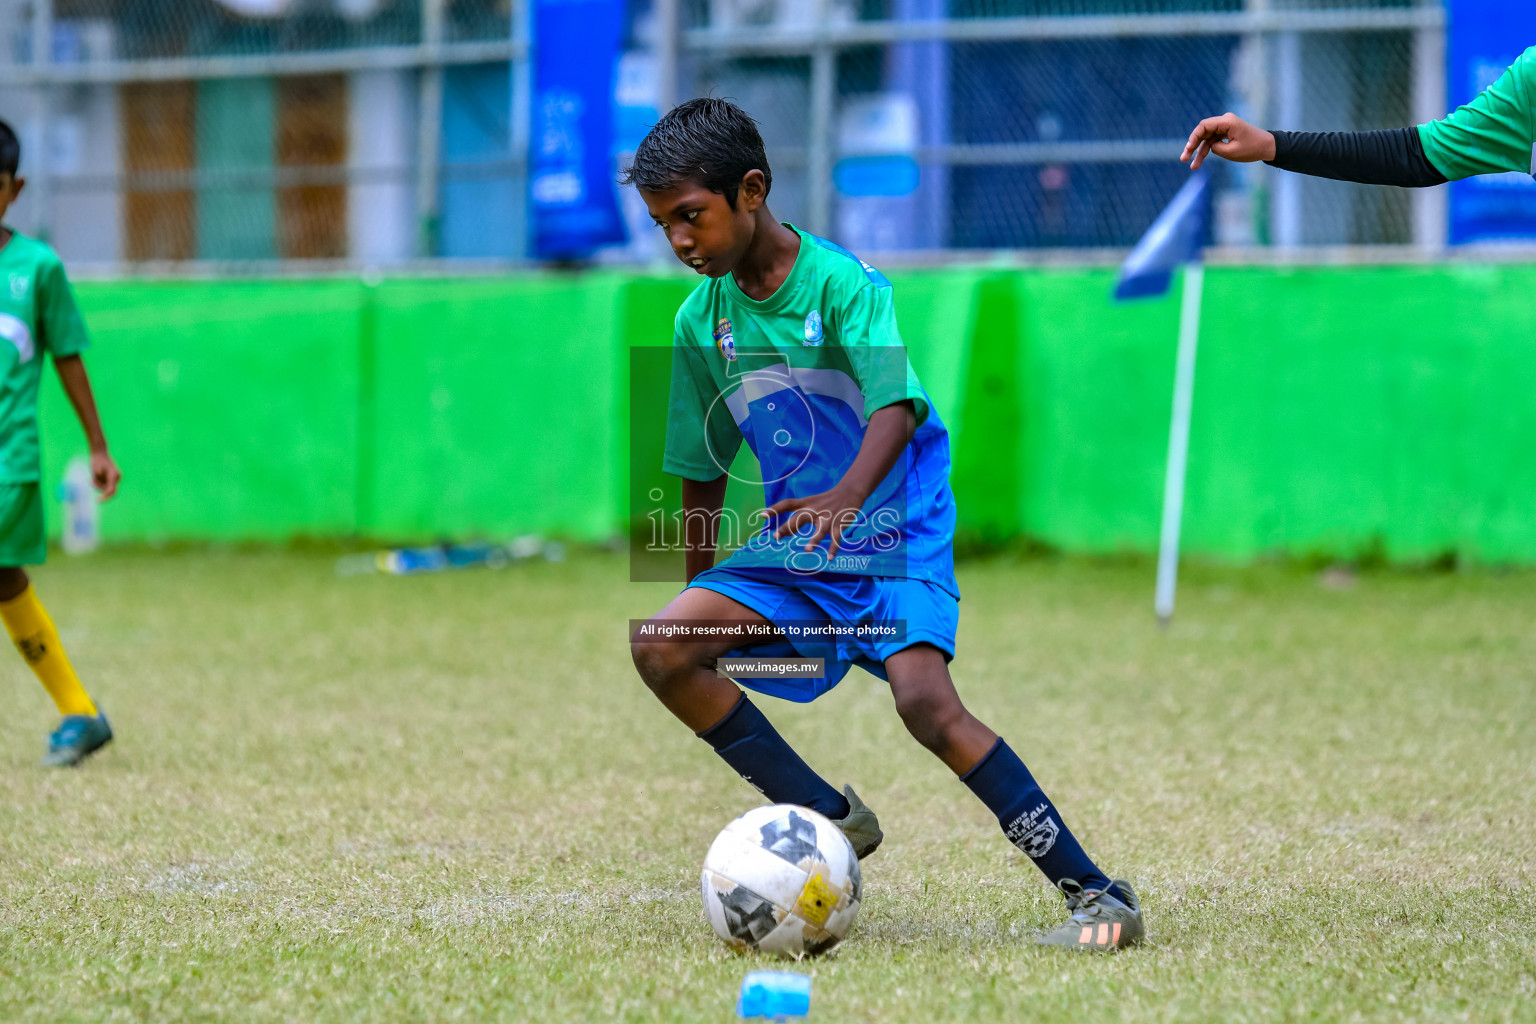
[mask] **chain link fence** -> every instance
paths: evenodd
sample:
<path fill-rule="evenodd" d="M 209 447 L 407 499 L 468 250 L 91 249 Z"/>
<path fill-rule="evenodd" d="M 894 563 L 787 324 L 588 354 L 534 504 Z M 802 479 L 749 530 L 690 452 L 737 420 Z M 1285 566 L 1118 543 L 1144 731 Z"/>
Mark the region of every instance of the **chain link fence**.
<path fill-rule="evenodd" d="M 1231 109 L 1268 126 L 1328 130 L 1364 130 L 1405 125 L 1443 114 L 1443 12 L 1439 5 L 1387 0 L 864 0 L 689 0 L 685 7 L 683 92 L 737 97 L 763 121 L 772 158 L 805 168 L 775 208 L 862 251 L 1122 248 L 1132 244 L 1177 189 L 1186 172 L 1175 158 L 1198 118 Z M 1214 161 L 1218 192 L 1213 242 L 1231 247 L 1441 244 L 1443 213 L 1405 192 L 1288 176 Z"/>
<path fill-rule="evenodd" d="M 48 238 L 71 263 L 116 266 L 197 261 L 220 265 L 326 260 L 355 264 L 390 264 L 445 255 L 518 259 L 522 248 L 507 236 L 521 229 L 526 137 L 517 137 L 512 69 L 528 52 L 507 0 L 0 0 L 0 114 L 21 136 L 26 189 L 10 216 L 16 227 Z"/>
<path fill-rule="evenodd" d="M 1230 109 L 1268 126 L 1330 130 L 1399 127 L 1444 113 L 1444 13 L 1438 2 L 1407 0 L 631 0 L 618 88 L 625 126 L 615 134 L 616 161 L 668 101 L 706 93 L 734 98 L 759 119 L 775 169 L 774 212 L 864 253 L 932 259 L 992 250 L 1113 250 L 1131 246 L 1184 179 L 1176 153 L 1197 118 Z M 0 115 L 21 134 L 28 188 L 9 218 L 19 229 L 46 236 L 73 264 L 254 263 L 294 260 L 382 266 L 436 258 L 520 261 L 525 253 L 529 19 L 525 0 L 0 0 Z M 1218 163 L 1213 243 L 1255 253 L 1270 247 L 1443 244 L 1444 212 L 1436 195 L 1370 188 Z M 625 198 L 634 241 L 601 256 L 640 262 L 667 255 L 640 206 Z"/>

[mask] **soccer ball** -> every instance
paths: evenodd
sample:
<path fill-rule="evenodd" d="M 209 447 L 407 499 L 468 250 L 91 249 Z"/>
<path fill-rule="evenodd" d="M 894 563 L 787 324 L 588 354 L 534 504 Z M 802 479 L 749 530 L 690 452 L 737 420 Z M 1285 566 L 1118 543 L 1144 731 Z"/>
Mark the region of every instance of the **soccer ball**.
<path fill-rule="evenodd" d="M 706 914 L 717 935 L 738 950 L 758 950 L 797 958 L 827 951 L 846 935 L 860 908 L 862 884 L 858 860 L 849 841 L 832 821 L 806 807 L 784 804 L 757 808 L 736 819 L 719 834 L 706 855 L 702 873 L 702 894 Z"/>

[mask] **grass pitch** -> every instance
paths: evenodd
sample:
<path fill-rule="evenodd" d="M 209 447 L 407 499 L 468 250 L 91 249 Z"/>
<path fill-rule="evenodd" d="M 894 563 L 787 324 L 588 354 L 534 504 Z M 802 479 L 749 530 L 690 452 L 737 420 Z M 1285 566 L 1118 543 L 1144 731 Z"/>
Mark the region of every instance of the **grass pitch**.
<path fill-rule="evenodd" d="M 651 698 L 629 665 L 624 623 L 659 608 L 673 588 L 627 583 L 622 557 L 582 553 L 568 562 L 416 578 L 336 578 L 331 553 L 202 551 L 59 558 L 36 576 L 75 662 L 112 717 L 119 739 L 81 771 L 35 767 L 53 712 L 17 657 L 0 670 L 0 1020 L 598 1020 L 725 1021 L 746 970 L 779 964 L 730 954 L 702 921 L 696 871 L 712 835 L 757 797 Z M 852 781 L 880 813 L 888 841 L 866 865 L 867 903 L 846 944 L 799 969 L 813 973 L 815 1021 L 1532 1020 L 1535 995 L 1536 575 L 1369 575 L 1341 591 L 1297 569 L 1189 572 L 1176 625 L 1163 634 L 1151 623 L 1149 566 L 1001 559 L 962 566 L 963 616 L 956 677 L 971 706 L 1020 750 L 1099 863 L 1138 882 L 1147 908 L 1150 944 L 1107 959 L 1034 949 L 1027 937 L 1062 913 L 1057 899 L 966 790 L 904 734 L 882 683 L 858 672 L 813 706 L 761 704 L 829 780 Z"/>

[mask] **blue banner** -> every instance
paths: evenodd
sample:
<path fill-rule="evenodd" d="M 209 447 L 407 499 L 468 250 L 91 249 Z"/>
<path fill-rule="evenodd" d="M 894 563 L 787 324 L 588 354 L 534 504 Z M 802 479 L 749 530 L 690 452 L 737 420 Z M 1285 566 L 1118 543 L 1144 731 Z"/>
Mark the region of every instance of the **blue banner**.
<path fill-rule="evenodd" d="M 1467 102 L 1496 80 L 1527 46 L 1536 44 L 1536 4 L 1503 0 L 1448 0 L 1449 27 L 1447 83 L 1451 108 Z M 1453 244 L 1495 240 L 1518 240 L 1536 238 L 1536 182 L 1530 175 L 1514 173 L 1477 176 L 1451 184 L 1449 241 Z"/>
<path fill-rule="evenodd" d="M 536 0 L 533 12 L 533 101 L 529 185 L 532 216 L 532 254 L 539 259 L 576 260 L 587 258 L 599 247 L 624 242 L 627 237 L 616 194 L 613 146 L 615 135 L 615 83 L 625 20 L 624 0 Z"/>

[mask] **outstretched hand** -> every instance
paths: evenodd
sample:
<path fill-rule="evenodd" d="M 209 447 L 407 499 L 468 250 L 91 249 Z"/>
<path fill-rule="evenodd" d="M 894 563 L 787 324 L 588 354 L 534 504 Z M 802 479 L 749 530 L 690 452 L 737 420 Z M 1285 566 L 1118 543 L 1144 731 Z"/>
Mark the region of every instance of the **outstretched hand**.
<path fill-rule="evenodd" d="M 1233 113 L 1229 112 L 1223 115 L 1202 119 L 1191 133 L 1180 157 L 1181 162 L 1188 161 L 1192 170 L 1199 168 L 1209 152 L 1228 160 L 1238 162 L 1249 162 L 1275 159 L 1276 143 L 1272 133 L 1248 123 Z"/>

